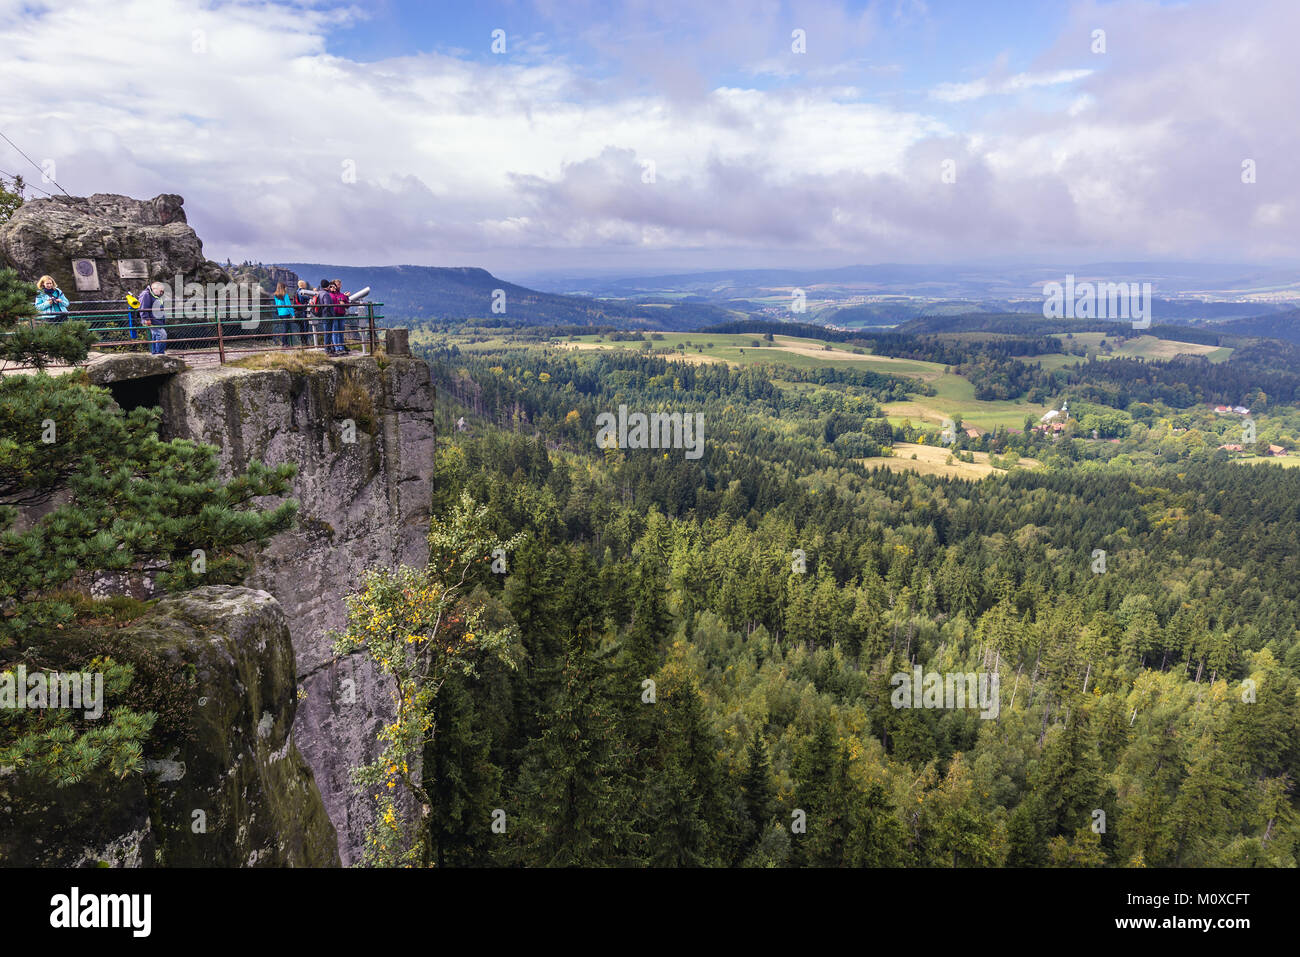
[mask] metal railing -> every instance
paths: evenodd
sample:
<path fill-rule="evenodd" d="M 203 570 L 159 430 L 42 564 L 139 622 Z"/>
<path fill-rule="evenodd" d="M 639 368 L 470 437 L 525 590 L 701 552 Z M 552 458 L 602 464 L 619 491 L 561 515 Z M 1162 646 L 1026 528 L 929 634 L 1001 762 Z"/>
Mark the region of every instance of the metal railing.
<path fill-rule="evenodd" d="M 145 323 L 141 310 L 131 310 L 121 301 L 107 302 L 82 301 L 73 303 L 70 311 L 56 318 L 41 314 L 30 321 L 32 326 L 69 321 L 85 321 L 96 338 L 90 349 L 96 352 L 149 352 L 195 356 L 209 355 L 221 364 L 242 356 L 269 351 L 321 351 L 333 345 L 346 349 L 360 345 L 362 354 L 374 355 L 383 303 L 365 301 L 342 306 L 348 311 L 342 316 L 311 316 L 311 306 L 278 306 L 272 303 L 255 306 L 251 317 L 225 307 L 203 307 L 199 316 L 194 318 L 192 305 L 186 303 L 172 311 L 179 315 L 166 315 L 160 327 Z M 166 339 L 155 343 L 153 331 L 156 327 L 165 330 Z M 281 308 L 293 308 L 294 314 L 288 317 L 278 314 Z"/>

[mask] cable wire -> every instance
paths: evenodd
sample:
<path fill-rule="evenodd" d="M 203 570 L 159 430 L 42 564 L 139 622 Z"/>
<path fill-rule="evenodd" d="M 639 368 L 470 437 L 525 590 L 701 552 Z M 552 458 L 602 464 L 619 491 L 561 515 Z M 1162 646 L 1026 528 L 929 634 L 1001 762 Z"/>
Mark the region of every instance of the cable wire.
<path fill-rule="evenodd" d="M 43 178 L 47 178 L 66 196 L 71 196 L 60 184 L 51 177 L 47 177 L 43 168 L 37 164 L 2 131 L 0 131 L 0 136 L 36 169 L 41 172 Z"/>

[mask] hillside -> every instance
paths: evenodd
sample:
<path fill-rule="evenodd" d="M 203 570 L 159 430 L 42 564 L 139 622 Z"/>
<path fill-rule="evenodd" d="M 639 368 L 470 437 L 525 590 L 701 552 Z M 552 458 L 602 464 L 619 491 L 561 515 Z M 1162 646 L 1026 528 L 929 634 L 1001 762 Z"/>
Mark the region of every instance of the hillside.
<path fill-rule="evenodd" d="M 1293 309 L 1282 313 L 1261 315 L 1217 324 L 1213 327 L 1216 331 L 1229 335 L 1275 339 L 1293 343 L 1300 344 L 1300 309 Z"/>
<path fill-rule="evenodd" d="M 314 284 L 324 277 L 342 279 L 346 291 L 371 286 L 373 300 L 384 303 L 387 319 L 406 322 L 484 319 L 510 325 L 567 325 L 686 330 L 736 317 L 732 311 L 717 306 L 697 303 L 650 302 L 645 304 L 604 301 L 586 297 L 542 292 L 503 280 L 480 268 L 401 265 L 396 266 L 364 267 L 298 263 L 281 264 Z M 499 290 L 504 291 L 504 313 L 493 311 L 494 295 L 500 300 Z"/>

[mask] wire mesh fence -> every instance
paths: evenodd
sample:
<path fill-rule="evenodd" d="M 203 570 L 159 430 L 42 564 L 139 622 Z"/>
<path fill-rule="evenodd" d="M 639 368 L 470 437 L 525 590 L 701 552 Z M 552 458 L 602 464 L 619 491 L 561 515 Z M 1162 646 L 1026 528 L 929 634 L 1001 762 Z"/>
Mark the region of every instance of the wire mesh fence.
<path fill-rule="evenodd" d="M 344 311 L 343 315 L 312 315 L 311 306 L 260 304 L 249 309 L 238 310 L 187 303 L 172 315 L 152 316 L 147 310 L 133 309 L 122 302 L 82 301 L 56 318 L 42 317 L 32 319 L 32 326 L 57 322 L 78 321 L 87 323 L 94 338 L 90 351 L 110 354 L 125 352 L 176 354 L 222 363 L 251 354 L 269 351 L 342 350 L 374 354 L 379 324 L 383 319 L 381 303 L 367 301 L 336 307 Z"/>

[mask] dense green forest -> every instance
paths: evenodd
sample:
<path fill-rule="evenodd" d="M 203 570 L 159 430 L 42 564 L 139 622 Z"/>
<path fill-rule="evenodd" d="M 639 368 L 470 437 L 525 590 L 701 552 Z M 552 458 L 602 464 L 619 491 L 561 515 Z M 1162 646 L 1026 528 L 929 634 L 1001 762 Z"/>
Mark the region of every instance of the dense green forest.
<path fill-rule="evenodd" d="M 843 439 L 886 445 L 897 436 L 876 408 L 890 384 L 798 384 L 775 368 L 726 369 L 651 358 L 522 350 L 471 356 L 446 348 L 428 350 L 441 394 L 434 539 L 456 538 L 458 509 L 472 501 L 492 540 L 512 543 L 457 584 L 480 629 L 508 638 L 510 651 L 449 672 L 429 706 L 435 732 L 422 757 L 431 813 L 417 842 L 426 861 L 443 865 L 962 866 L 1294 866 L 1299 829 L 1293 784 L 1300 769 L 1297 618 L 1300 601 L 1300 470 L 1234 465 L 1213 450 L 1126 442 L 1124 455 L 1098 442 L 998 435 L 1048 459 L 1052 467 L 970 482 L 865 467 Z M 619 405 L 704 412 L 707 453 L 695 462 L 675 450 L 597 449 L 594 417 Z M 997 673 L 1001 688 L 996 718 L 965 707 L 897 707 L 895 674 Z"/>

